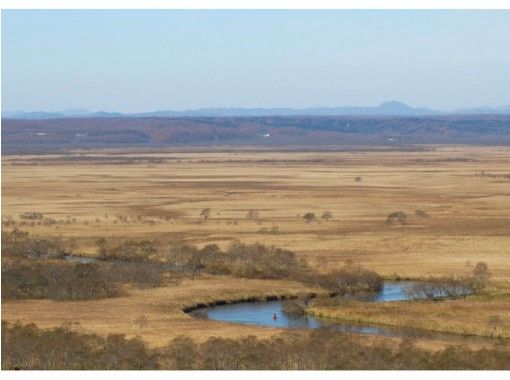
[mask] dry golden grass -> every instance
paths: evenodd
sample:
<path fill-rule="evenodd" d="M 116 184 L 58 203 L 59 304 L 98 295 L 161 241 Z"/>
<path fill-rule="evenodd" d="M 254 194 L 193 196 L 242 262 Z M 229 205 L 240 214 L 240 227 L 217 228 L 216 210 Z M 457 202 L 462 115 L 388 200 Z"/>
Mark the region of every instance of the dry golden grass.
<path fill-rule="evenodd" d="M 130 289 L 128 295 L 119 298 L 84 301 L 70 301 L 60 302 L 48 300 L 5 301 L 2 306 L 2 319 L 11 323 L 19 322 L 23 324 L 36 323 L 39 328 L 49 328 L 64 326 L 78 332 L 105 335 L 114 333 L 125 334 L 128 338 L 139 337 L 151 347 L 160 347 L 165 345 L 172 339 L 180 335 L 186 335 L 198 341 L 204 341 L 211 337 L 236 338 L 250 336 L 266 338 L 282 333 L 284 329 L 235 324 L 194 318 L 182 311 L 183 308 L 202 303 L 209 303 L 221 300 L 234 301 L 251 297 L 264 298 L 270 296 L 292 295 L 302 291 L 321 291 L 307 288 L 301 284 L 284 281 L 235 279 L 228 277 L 201 276 L 194 281 L 186 280 L 178 286 L 141 290 Z M 462 337 L 453 336 L 449 338 L 437 337 L 414 340 L 415 345 L 424 349 L 437 350 L 451 344 L 463 344 L 475 349 L 493 346 L 494 342 L 481 340 L 466 340 Z M 397 337 L 362 335 L 354 334 L 353 338 L 362 343 L 368 345 L 379 342 L 397 346 L 401 339 Z M 141 328 L 137 321 L 142 316 L 146 316 L 147 324 Z"/>
<path fill-rule="evenodd" d="M 228 277 L 212 277 L 204 276 L 193 281 L 186 280 L 178 286 L 166 287 L 144 290 L 131 289 L 128 296 L 99 300 L 58 302 L 49 300 L 28 300 L 3 303 L 2 318 L 8 322 L 35 323 L 42 328 L 49 328 L 64 325 L 87 332 L 92 332 L 104 335 L 112 333 L 126 334 L 128 337 L 139 336 L 153 346 L 164 346 L 169 340 L 179 335 L 184 334 L 199 340 L 204 340 L 212 336 L 233 337 L 252 335 L 266 337 L 279 333 L 280 329 L 246 326 L 193 318 L 181 310 L 186 307 L 201 303 L 208 303 L 219 300 L 234 301 L 249 297 L 260 297 L 290 295 L 306 289 L 303 285 L 297 283 L 282 281 L 237 279 Z M 143 315 L 148 319 L 147 326 L 141 328 L 135 321 Z"/>
<path fill-rule="evenodd" d="M 505 289 L 510 287 L 510 147 L 438 147 L 423 151 L 297 152 L 238 151 L 224 152 L 79 150 L 68 155 L 4 156 L 2 162 L 2 218 L 14 217 L 19 227 L 35 235 L 57 235 L 76 239 L 77 254 L 95 255 L 94 241 L 101 236 L 109 239 L 154 238 L 162 242 L 180 240 L 200 245 L 215 242 L 224 247 L 234 239 L 249 243 L 257 241 L 293 250 L 324 270 L 338 266 L 350 260 L 389 277 L 423 278 L 432 275 L 466 275 L 478 261 L 487 261 L 495 282 Z M 236 336 L 243 333 L 273 334 L 265 328 L 231 325 L 207 321 L 192 321 L 178 310 L 182 305 L 202 297 L 224 299 L 297 290 L 300 285 L 276 282 L 238 280 L 222 278 L 201 280 L 183 287 L 131 292 L 132 296 L 116 299 L 81 302 L 26 301 L 4 303 L 2 317 L 11 320 L 33 321 L 42 326 L 60 325 L 64 321 L 78 321 L 86 329 L 98 332 L 122 332 L 131 335 L 141 334 L 153 344 L 162 344 L 180 332 L 203 338 L 210 335 Z M 19 214 L 32 211 L 41 212 L 53 219 L 77 218 L 69 224 L 20 226 Z M 476 313 L 479 305 L 443 303 L 430 306 L 439 314 L 456 316 L 461 326 L 463 319 L 458 313 Z M 389 227 L 386 223 L 387 214 L 401 209 L 409 215 L 409 225 Z M 325 211 L 331 211 L 334 219 L 306 224 L 302 218 L 303 213 L 313 212 L 319 217 Z M 132 320 L 146 314 L 150 322 L 146 331 L 138 331 Z M 401 313 L 417 316 L 426 306 L 417 306 L 414 315 L 410 306 L 401 306 Z M 509 311 L 507 298 L 495 301 L 498 312 Z M 206 222 L 199 221 L 202 208 L 211 208 L 211 218 Z M 246 220 L 246 214 L 251 209 L 259 211 L 260 221 Z M 260 234 L 259 229 L 279 226 L 278 234 Z M 364 305 L 367 311 L 394 306 Z M 466 324 L 475 327 L 473 314 L 466 317 Z M 115 219 L 115 215 L 128 216 L 129 224 Z M 424 210 L 430 217 L 415 216 L 416 209 Z M 145 216 L 145 224 L 136 220 L 138 216 Z M 361 183 L 353 179 L 362 176 Z M 489 175 L 477 176 L 482 171 Z"/>
<path fill-rule="evenodd" d="M 78 152 L 70 156 L 8 156 L 3 158 L 2 191 L 3 217 L 18 217 L 22 212 L 35 211 L 56 219 L 76 218 L 77 222 L 69 225 L 22 227 L 32 233 L 58 235 L 76 238 L 80 253 L 95 254 L 94 239 L 100 236 L 109 238 L 146 237 L 171 240 L 179 239 L 198 244 L 216 242 L 224 246 L 234 239 L 250 242 L 261 241 L 296 251 L 314 262 L 320 257 L 325 257 L 331 267 L 350 259 L 390 277 L 395 273 L 404 277 L 467 273 L 475 262 L 482 260 L 488 263 L 495 280 L 510 280 L 510 179 L 504 176 L 510 175 L 510 149 L 502 147 L 437 147 L 432 152 L 283 152 L 121 153 L 116 151 Z M 410 215 L 408 226 L 388 227 L 385 222 L 387 214 L 401 209 Z M 307 224 L 298 216 L 310 211 L 319 216 L 327 209 L 333 213 L 333 221 Z M 199 215 L 202 208 L 212 208 L 211 219 L 206 223 L 200 223 Z M 247 221 L 246 214 L 251 209 L 259 210 L 260 222 Z M 260 234 L 258 230 L 279 226 L 279 234 Z M 154 221 L 153 225 L 135 222 L 140 214 Z M 116 214 L 128 216 L 131 223 L 114 222 Z M 425 210 L 430 217 L 414 216 L 415 209 Z M 474 176 L 482 170 L 495 177 Z M 147 157 L 159 159 L 158 163 L 144 161 Z M 353 180 L 358 176 L 362 177 L 360 184 Z"/>
<path fill-rule="evenodd" d="M 379 303 L 351 302 L 340 307 L 321 306 L 311 307 L 309 311 L 312 315 L 346 321 L 373 324 L 379 324 L 424 329 L 431 331 L 480 336 L 510 338 L 510 296 L 506 296 L 482 298 L 478 296 L 460 300 L 448 300 L 439 302 L 429 301 L 397 302 Z M 492 316 L 496 316 L 501 320 L 501 325 L 493 326 L 489 322 Z"/>

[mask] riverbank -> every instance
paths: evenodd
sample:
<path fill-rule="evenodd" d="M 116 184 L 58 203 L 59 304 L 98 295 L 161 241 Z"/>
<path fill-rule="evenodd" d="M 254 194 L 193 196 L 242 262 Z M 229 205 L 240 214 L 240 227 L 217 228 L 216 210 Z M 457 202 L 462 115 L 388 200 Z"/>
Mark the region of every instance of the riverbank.
<path fill-rule="evenodd" d="M 278 336 L 283 333 L 289 333 L 288 329 L 250 325 L 243 325 L 204 319 L 197 319 L 184 312 L 183 309 L 195 308 L 199 305 L 211 305 L 223 301 L 232 303 L 242 300 L 290 297 L 301 292 L 317 292 L 317 289 L 307 288 L 303 284 L 286 281 L 241 279 L 223 276 L 199 276 L 195 280 L 185 279 L 177 286 L 147 289 L 129 289 L 126 296 L 99 300 L 75 301 L 28 300 L 2 302 L 2 319 L 10 323 L 19 322 L 23 324 L 35 323 L 39 328 L 46 329 L 64 326 L 76 332 L 97 334 L 104 337 L 110 334 L 123 334 L 128 338 L 139 337 L 150 348 L 162 347 L 178 336 L 186 336 L 200 343 L 212 337 L 238 339 L 254 336 L 264 339 Z M 453 344 L 459 344 L 473 349 L 490 348 L 494 343 L 490 341 L 466 340 L 462 337 L 453 336 L 448 339 L 415 339 L 416 347 L 434 351 Z M 361 344 L 368 345 L 383 341 L 398 348 L 402 338 L 396 337 L 356 334 L 349 335 Z"/>
<path fill-rule="evenodd" d="M 332 319 L 339 321 L 366 324 L 374 324 L 404 328 L 414 328 L 436 332 L 487 337 L 493 337 L 510 338 L 510 294 L 489 294 L 481 296 L 470 296 L 462 299 L 435 301 L 428 300 L 402 301 L 383 303 L 371 303 L 351 300 L 342 302 L 340 306 L 314 304 L 307 308 L 307 313 L 316 317 Z"/>
<path fill-rule="evenodd" d="M 185 279 L 179 285 L 148 289 L 126 289 L 126 296 L 115 298 L 81 301 L 24 300 L 16 301 L 3 301 L 2 306 L 2 319 L 12 323 L 18 321 L 24 324 L 34 323 L 41 328 L 52 328 L 64 325 L 81 332 L 88 332 L 102 335 L 113 334 L 124 334 L 129 338 L 137 336 L 141 338 L 151 347 L 163 346 L 178 335 L 185 335 L 200 341 L 213 337 L 238 338 L 253 335 L 261 337 L 272 337 L 283 330 L 252 326 L 243 326 L 207 320 L 195 319 L 182 311 L 200 305 L 207 305 L 222 301 L 231 302 L 246 299 L 264 299 L 294 295 L 300 292 L 317 292 L 317 290 L 296 282 L 272 280 L 253 280 L 220 276 L 209 276 L 203 275 L 193 280 Z"/>

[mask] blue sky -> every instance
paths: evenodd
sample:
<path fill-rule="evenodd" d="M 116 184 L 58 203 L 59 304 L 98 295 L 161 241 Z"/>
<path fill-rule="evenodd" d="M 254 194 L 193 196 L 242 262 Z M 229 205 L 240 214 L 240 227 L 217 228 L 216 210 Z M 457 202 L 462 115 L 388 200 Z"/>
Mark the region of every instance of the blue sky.
<path fill-rule="evenodd" d="M 298 107 L 357 105 L 374 105 L 387 100 L 398 100 L 417 106 L 446 109 L 484 105 L 493 106 L 510 104 L 510 11 L 364 11 L 220 10 L 183 11 L 175 10 L 145 11 L 79 11 L 25 11 L 3 10 L 2 16 L 2 110 L 53 111 L 72 108 L 127 112 L 173 109 L 178 110 L 206 107 Z"/>

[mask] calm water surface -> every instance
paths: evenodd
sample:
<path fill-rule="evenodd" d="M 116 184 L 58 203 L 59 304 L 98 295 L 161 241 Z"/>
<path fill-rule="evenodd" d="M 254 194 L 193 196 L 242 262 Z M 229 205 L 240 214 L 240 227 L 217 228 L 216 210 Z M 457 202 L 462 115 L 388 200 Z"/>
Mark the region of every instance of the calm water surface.
<path fill-rule="evenodd" d="M 333 322 L 307 315 L 303 316 L 294 315 L 283 312 L 283 305 L 285 301 L 278 300 L 276 301 L 271 301 L 249 302 L 214 306 L 205 308 L 192 313 L 199 313 L 206 316 L 212 320 L 243 324 L 282 328 L 313 328 L 328 327 L 340 331 L 357 332 L 371 334 L 396 335 L 409 335 L 411 331 L 396 328 L 375 326 L 359 325 L 352 323 L 345 323 Z M 382 290 L 371 296 L 364 297 L 364 300 L 371 302 L 386 302 L 402 300 L 407 300 L 404 288 L 415 283 L 410 281 L 402 281 L 394 282 L 386 281 Z M 277 320 L 272 319 L 274 313 L 277 317 Z"/>

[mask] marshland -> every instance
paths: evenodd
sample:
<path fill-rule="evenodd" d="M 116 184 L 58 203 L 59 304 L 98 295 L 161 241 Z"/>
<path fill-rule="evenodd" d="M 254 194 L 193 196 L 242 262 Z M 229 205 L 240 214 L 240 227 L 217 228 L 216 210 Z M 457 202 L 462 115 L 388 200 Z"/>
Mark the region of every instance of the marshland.
<path fill-rule="evenodd" d="M 383 148 L 288 150 L 248 148 L 210 149 L 97 149 L 33 155 L 5 155 L 2 160 L 2 291 L 3 349 L 3 368 L 76 368 L 82 365 L 92 368 L 262 368 L 262 362 L 275 369 L 368 368 L 508 368 L 510 332 L 510 218 L 510 151 L 507 147 L 427 146 L 414 149 Z M 320 330 L 286 329 L 268 324 L 241 324 L 194 315 L 190 310 L 212 305 L 283 299 L 278 318 L 299 314 L 336 324 L 367 326 L 395 331 L 414 329 L 420 334 L 377 334 L 370 331 L 336 331 L 325 326 Z M 115 354 L 117 364 L 98 361 L 79 364 L 72 359 L 75 347 L 63 342 L 51 358 L 43 347 L 64 334 L 92 358 Z M 413 281 L 404 298 L 383 302 L 370 302 L 370 297 L 391 281 Z M 310 358 L 318 339 L 328 346 L 343 345 L 345 357 L 332 359 L 325 350 Z M 20 347 L 28 338 L 37 340 L 37 353 Z M 360 351 L 372 359 L 358 362 Z M 266 362 L 266 355 L 273 356 L 275 363 Z M 466 357 L 477 357 L 467 364 Z"/>

